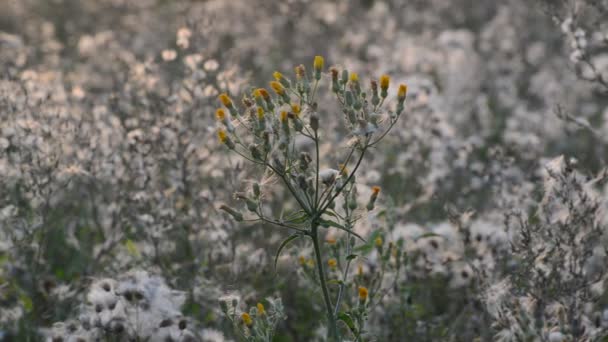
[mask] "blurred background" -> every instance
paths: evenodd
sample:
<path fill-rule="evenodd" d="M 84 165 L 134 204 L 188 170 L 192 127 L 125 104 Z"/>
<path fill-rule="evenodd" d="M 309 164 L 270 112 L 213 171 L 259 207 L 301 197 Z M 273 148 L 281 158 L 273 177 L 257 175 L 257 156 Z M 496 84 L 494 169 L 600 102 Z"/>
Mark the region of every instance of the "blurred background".
<path fill-rule="evenodd" d="M 0 341 L 36 340 L 56 322 L 68 321 L 87 306 L 86 291 L 95 279 L 112 278 L 140 269 L 160 276 L 169 288 L 184 292 L 181 313 L 190 318 L 202 340 L 221 341 L 233 338 L 217 304 L 220 297 L 234 294 L 250 305 L 270 295 L 282 298 L 288 319 L 279 325 L 276 341 L 308 341 L 317 339 L 322 309 L 301 278 L 298 256 L 310 252 L 304 243 L 280 259 L 278 277 L 272 269 L 274 253 L 284 233 L 261 225 L 239 226 L 217 209 L 220 202 L 235 203 L 231 196 L 255 180 L 256 171 L 226 153 L 216 141 L 214 113 L 219 93 L 228 92 L 235 99 L 255 85 L 267 85 L 276 69 L 292 78 L 294 65 L 311 66 L 314 55 L 323 55 L 327 65 L 359 72 L 365 84 L 383 74 L 391 75 L 393 84 L 406 83 L 409 89 L 406 113 L 387 140 L 367 160 L 359 180 L 366 185 L 382 185 L 382 204 L 390 213 L 388 222 L 380 224 L 396 239 L 414 229 L 431 230 L 448 224 L 452 213 L 476 213 L 479 230 L 490 235 L 505 228 L 507 212 L 534 212 L 543 201 L 543 164 L 564 154 L 568 166 L 580 170 L 581 179 L 591 179 L 605 167 L 608 123 L 608 3 L 604 0 L 508 0 L 504 1 L 440 0 L 291 0 L 277 1 L 251 0 L 0 0 Z M 474 321 L 475 288 L 420 280 L 419 287 L 394 285 L 394 311 L 388 303 L 369 321 L 378 341 L 400 341 L 405 339 L 469 341 L 478 336 L 495 336 L 496 331 L 479 333 L 492 321 L 487 315 Z M 335 143 L 346 135 L 330 117 L 325 126 L 331 138 L 322 148 L 332 164 L 341 151 Z M 420 295 L 422 306 L 409 311 L 402 309 L 412 292 Z M 284 194 L 279 190 L 267 190 L 275 208 L 281 209 Z M 367 221 L 358 228 L 362 234 L 372 232 Z"/>

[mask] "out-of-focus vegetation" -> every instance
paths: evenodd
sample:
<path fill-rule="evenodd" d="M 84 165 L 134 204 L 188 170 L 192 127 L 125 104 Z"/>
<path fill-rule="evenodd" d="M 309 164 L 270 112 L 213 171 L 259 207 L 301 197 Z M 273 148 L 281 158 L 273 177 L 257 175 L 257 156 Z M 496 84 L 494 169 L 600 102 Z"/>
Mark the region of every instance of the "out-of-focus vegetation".
<path fill-rule="evenodd" d="M 361 126 L 348 126 L 349 114 L 333 93 L 331 67 L 360 75 L 358 81 L 370 104 L 359 112 L 366 119 L 374 110 L 370 81 L 390 75 L 385 121 L 393 110 L 399 84 L 407 84 L 407 100 L 400 117 L 380 144 L 370 147 L 347 194 L 336 197 L 334 219 L 326 215 L 317 235 L 331 304 L 339 303 L 334 316 L 340 338 L 363 341 L 602 341 L 608 337 L 607 247 L 608 41 L 607 0 L 410 1 L 346 0 L 227 1 L 103 0 L 0 0 L 0 341 L 128 341 L 223 341 L 240 340 L 306 341 L 325 340 L 331 326 L 311 239 L 294 239 L 275 255 L 291 232 L 253 217 L 247 199 L 264 200 L 256 217 L 275 217 L 288 226 L 306 225 L 307 217 L 287 216 L 302 206 L 281 180 L 249 160 L 252 150 L 232 155 L 216 133 L 233 125 L 238 132 L 258 118 L 254 90 L 275 80 L 277 70 L 295 83 L 295 66 L 303 64 L 314 82 L 313 57 L 325 56 L 316 100 L 299 102 L 304 128 L 310 129 L 310 115 L 319 116 L 319 151 L 306 137 L 288 142 L 309 153 L 311 168 L 334 171 L 318 188 L 333 187 L 347 174 L 341 166 Z M 296 111 L 273 96 L 275 108 L 263 113 L 282 130 L 280 112 L 287 109 L 289 129 L 296 130 Z M 215 115 L 223 92 L 241 109 L 252 107 L 255 115 Z M 288 167 L 290 173 L 308 160 L 304 157 Z M 288 93 L 289 102 L 297 102 L 298 96 Z M 365 240 L 350 241 L 354 232 Z M 353 171 L 355 158 L 345 167 Z"/>

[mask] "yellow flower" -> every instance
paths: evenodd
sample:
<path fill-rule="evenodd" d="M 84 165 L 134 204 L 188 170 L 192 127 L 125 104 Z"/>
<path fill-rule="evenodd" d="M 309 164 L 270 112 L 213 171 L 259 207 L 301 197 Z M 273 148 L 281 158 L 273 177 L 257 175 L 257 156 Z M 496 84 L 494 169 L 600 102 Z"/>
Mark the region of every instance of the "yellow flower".
<path fill-rule="evenodd" d="M 297 115 L 298 117 L 301 111 L 301 107 L 299 105 L 294 103 L 295 104 L 291 104 L 292 112 Z"/>
<path fill-rule="evenodd" d="M 287 111 L 281 111 L 280 114 L 280 121 L 282 122 L 286 122 L 288 117 L 288 115 Z"/>
<path fill-rule="evenodd" d="M 302 264 L 302 266 L 306 264 L 306 258 L 303 256 L 299 256 L 298 260 L 300 264 L 301 266 Z"/>
<path fill-rule="evenodd" d="M 270 82 L 270 85 L 275 92 L 279 95 L 284 95 L 285 91 L 283 86 L 278 82 L 277 81 L 274 81 Z"/>
<path fill-rule="evenodd" d="M 335 268 L 337 265 L 337 260 L 334 258 L 332 258 L 328 260 L 328 266 L 331 268 Z"/>
<path fill-rule="evenodd" d="M 226 143 L 228 139 L 228 137 L 226 131 L 224 129 L 220 129 L 217 134 L 218 134 L 219 141 L 222 143 Z"/>
<path fill-rule="evenodd" d="M 270 97 L 270 96 L 266 89 L 262 88 L 258 88 L 254 90 L 254 96 L 256 99 L 261 98 L 259 97 L 266 99 L 264 100 L 268 100 Z"/>
<path fill-rule="evenodd" d="M 403 84 L 402 83 L 399 87 L 398 92 L 398 97 L 399 101 L 401 101 L 405 100 L 407 93 L 407 85 Z"/>
<path fill-rule="evenodd" d="M 265 313 L 265 309 L 263 304 L 261 303 L 257 303 L 257 308 L 259 316 L 260 315 L 264 315 Z"/>
<path fill-rule="evenodd" d="M 280 72 L 276 71 L 273 73 L 273 77 L 278 81 L 281 81 L 283 79 L 283 75 Z"/>
<path fill-rule="evenodd" d="M 382 237 L 377 237 L 375 240 L 375 244 L 377 247 L 381 247 L 383 243 L 383 241 Z"/>
<path fill-rule="evenodd" d="M 313 64 L 315 71 L 320 71 L 323 69 L 324 65 L 324 58 L 321 56 L 315 56 Z"/>
<path fill-rule="evenodd" d="M 264 118 L 264 109 L 260 107 L 257 107 L 257 115 L 259 120 L 263 120 Z"/>
<path fill-rule="evenodd" d="M 223 93 L 219 95 L 219 99 L 223 105 L 227 107 L 227 108 L 231 108 L 232 106 L 232 101 L 229 96 L 225 93 Z"/>
<path fill-rule="evenodd" d="M 358 74 L 353 72 L 354 73 L 350 73 L 350 81 L 353 83 L 357 83 L 359 80 Z"/>
<path fill-rule="evenodd" d="M 246 313 L 242 313 L 241 317 L 244 324 L 248 326 L 251 326 L 253 323 L 251 316 L 248 313 L 244 312 Z"/>
<path fill-rule="evenodd" d="M 373 186 L 372 189 L 372 191 L 374 195 L 378 195 L 381 189 L 379 186 Z"/>
<path fill-rule="evenodd" d="M 221 108 L 220 108 L 216 110 L 216 116 L 219 121 L 224 121 L 226 117 L 226 115 L 225 111 Z"/>
<path fill-rule="evenodd" d="M 380 88 L 384 91 L 386 91 L 388 89 L 390 81 L 390 77 L 387 75 L 382 75 L 380 78 Z"/>
<path fill-rule="evenodd" d="M 367 299 L 368 295 L 368 289 L 365 287 L 360 286 L 358 289 L 358 292 L 360 301 L 364 302 Z"/>

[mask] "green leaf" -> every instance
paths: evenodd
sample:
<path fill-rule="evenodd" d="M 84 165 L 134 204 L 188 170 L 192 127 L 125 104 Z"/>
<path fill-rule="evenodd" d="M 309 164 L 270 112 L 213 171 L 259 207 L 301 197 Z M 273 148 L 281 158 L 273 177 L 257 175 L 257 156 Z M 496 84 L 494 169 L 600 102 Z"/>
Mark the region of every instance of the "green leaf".
<path fill-rule="evenodd" d="M 358 257 L 358 255 L 356 254 L 352 254 L 348 255 L 346 259 L 348 260 L 352 260 Z"/>
<path fill-rule="evenodd" d="M 295 233 L 283 241 L 280 245 L 275 256 L 274 265 L 274 269 L 276 274 L 276 271 L 278 259 L 282 250 L 292 241 L 300 237 L 302 235 L 299 233 Z"/>
<path fill-rule="evenodd" d="M 375 230 L 370 236 L 365 244 L 358 246 L 354 249 L 355 252 L 359 252 L 362 254 L 367 254 L 371 252 L 371 251 L 375 249 L 375 244 L 374 246 L 375 239 L 381 235 L 381 230 Z"/>
<path fill-rule="evenodd" d="M 353 231 L 348 229 L 336 222 L 331 220 L 319 219 L 319 223 L 324 226 L 333 227 L 344 231 L 355 236 L 364 242 L 366 242 L 366 240 L 358 234 Z"/>
<path fill-rule="evenodd" d="M 354 321 L 350 314 L 345 312 L 339 312 L 337 316 L 338 320 L 339 320 L 345 323 L 354 335 L 357 335 L 357 330 L 355 326 Z"/>

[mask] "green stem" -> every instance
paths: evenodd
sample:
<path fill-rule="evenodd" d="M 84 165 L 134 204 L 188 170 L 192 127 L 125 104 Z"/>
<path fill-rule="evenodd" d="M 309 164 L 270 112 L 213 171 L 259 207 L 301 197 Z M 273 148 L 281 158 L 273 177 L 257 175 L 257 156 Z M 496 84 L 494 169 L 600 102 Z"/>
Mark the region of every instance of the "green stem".
<path fill-rule="evenodd" d="M 315 252 L 316 263 L 319 276 L 319 280 L 322 291 L 327 312 L 328 326 L 328 339 L 331 341 L 339 341 L 339 339 L 335 317 L 333 313 L 333 309 L 329 295 L 325 274 L 323 266 L 323 260 L 320 249 L 318 237 L 318 224 L 313 222 L 311 228 L 311 235 Z"/>

